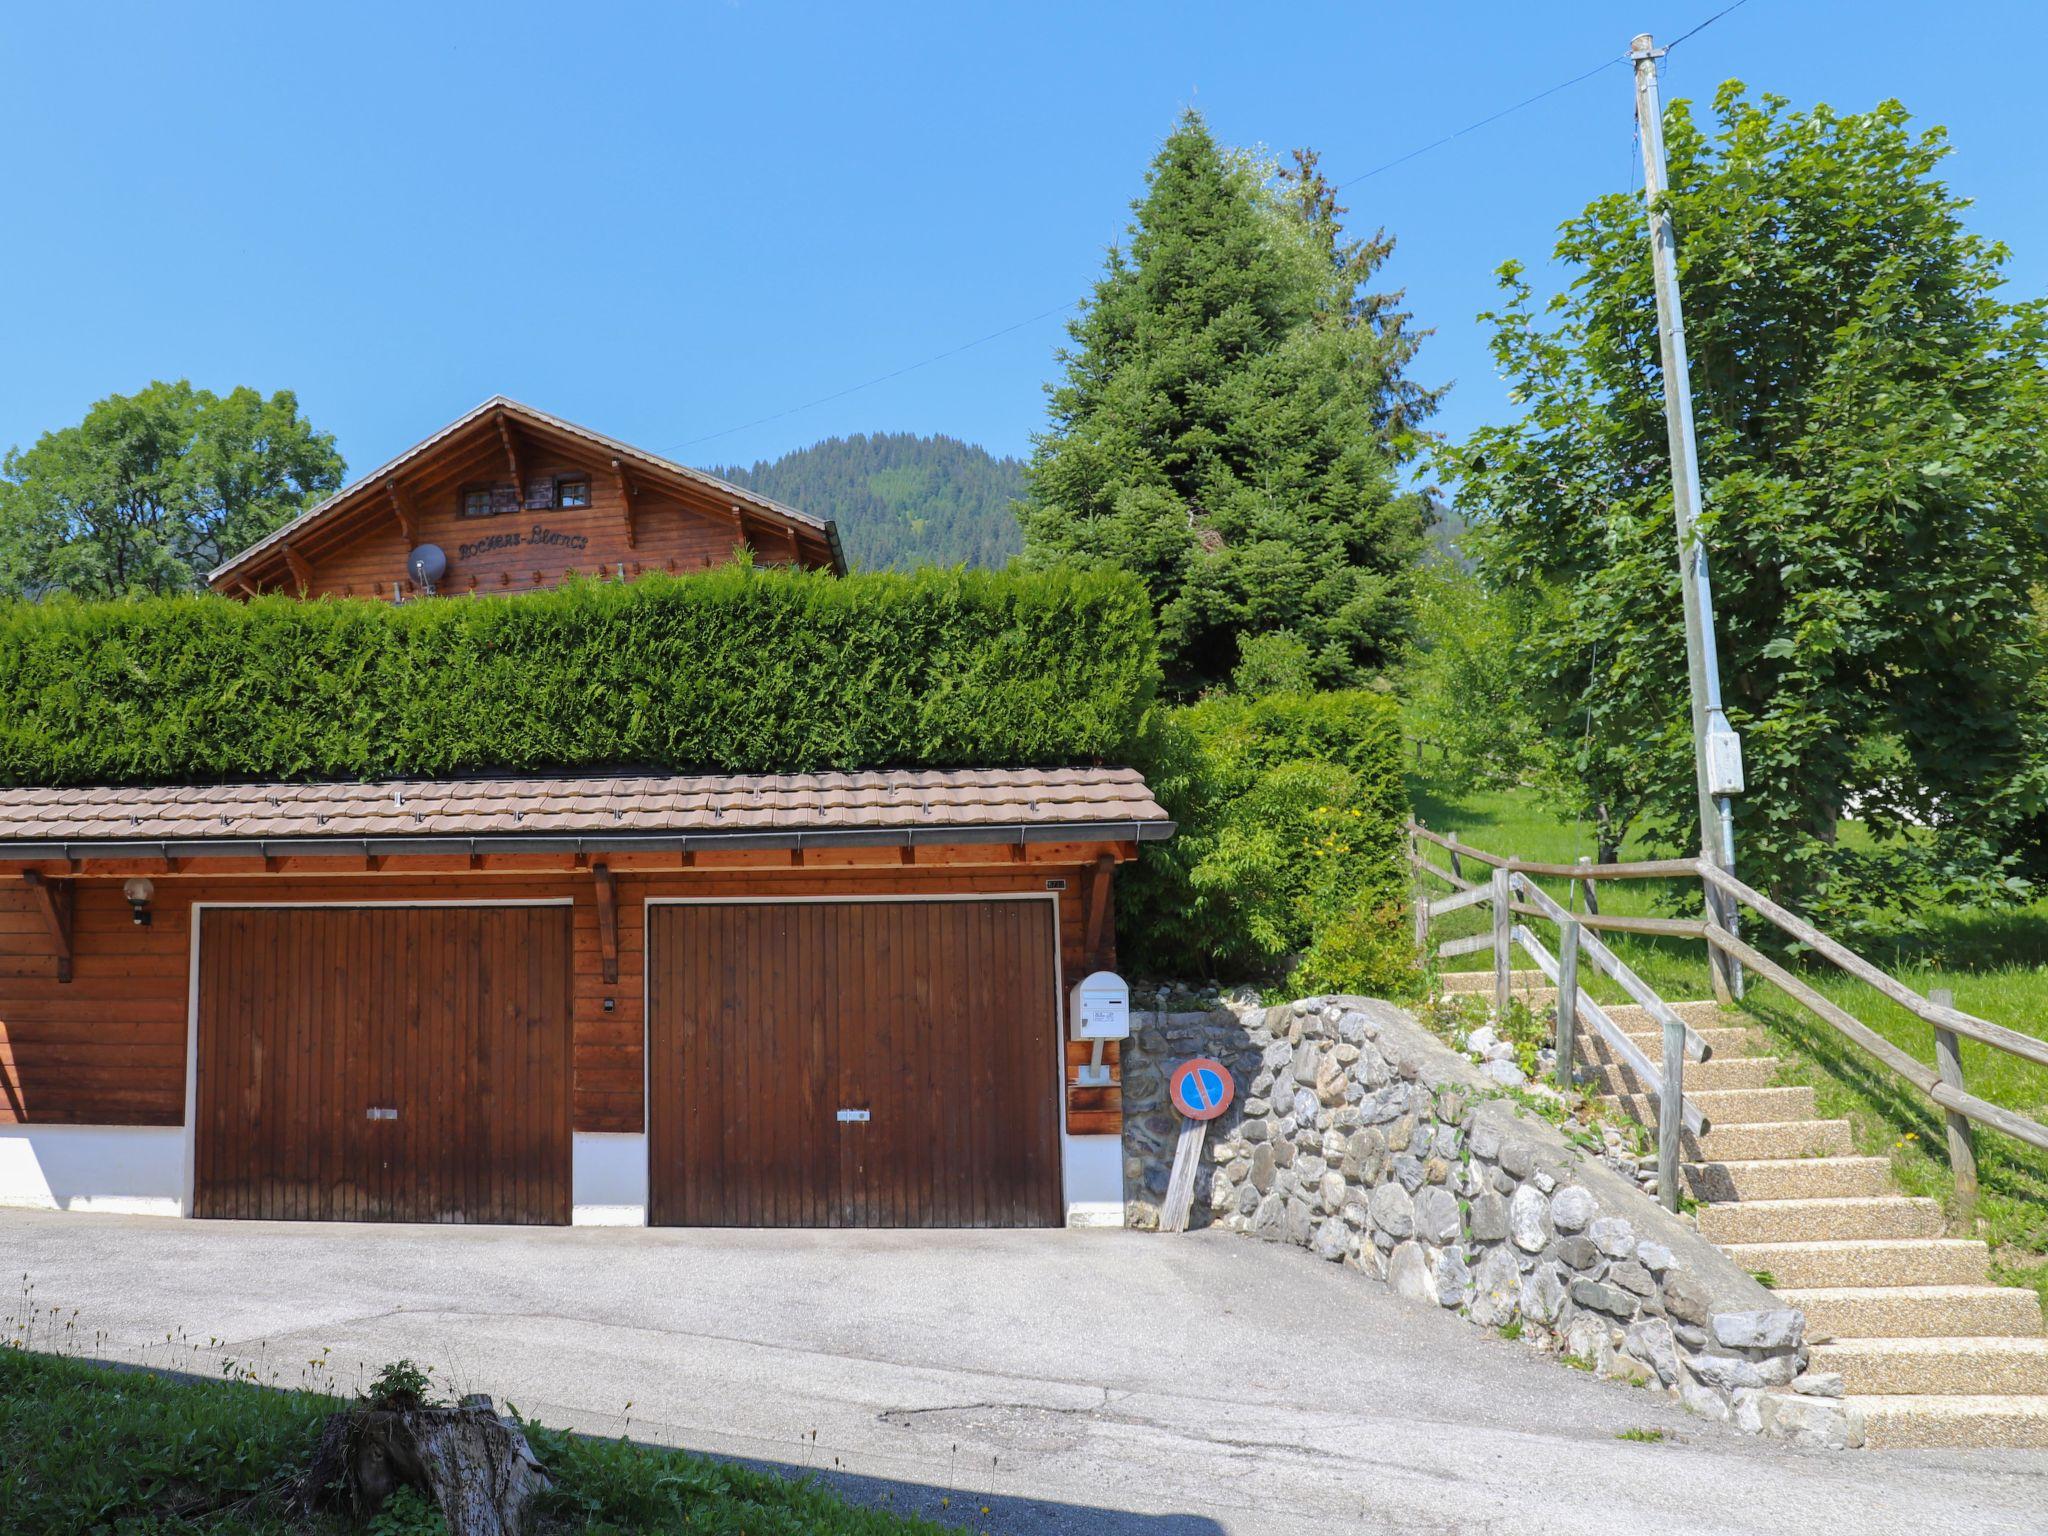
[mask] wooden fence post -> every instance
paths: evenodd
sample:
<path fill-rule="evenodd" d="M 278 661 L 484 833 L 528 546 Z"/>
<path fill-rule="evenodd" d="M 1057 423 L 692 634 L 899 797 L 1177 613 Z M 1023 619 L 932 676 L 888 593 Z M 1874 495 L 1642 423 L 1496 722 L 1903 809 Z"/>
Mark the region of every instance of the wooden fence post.
<path fill-rule="evenodd" d="M 1577 977 L 1581 926 L 1575 918 L 1560 924 L 1560 937 L 1558 996 L 1556 1011 L 1556 1053 L 1555 1074 L 1558 1087 L 1569 1092 L 1575 1084 L 1574 1060 L 1577 1013 Z"/>
<path fill-rule="evenodd" d="M 1511 945 L 1512 941 L 1511 874 L 1504 866 L 1492 869 L 1491 888 L 1493 953 L 1495 977 L 1495 1005 L 1497 1016 L 1504 1018 L 1507 1012 L 1511 990 Z"/>
<path fill-rule="evenodd" d="M 1458 843 L 1457 833 L 1453 832 L 1448 835 L 1450 865 L 1453 875 L 1459 879 L 1463 878 L 1464 873 Z"/>
<path fill-rule="evenodd" d="M 1414 922 L 1414 937 L 1418 958 L 1426 963 L 1429 919 L 1428 906 L 1428 889 L 1425 876 L 1414 866 L 1419 857 L 1420 842 L 1411 828 L 1406 834 L 1413 888 Z"/>
<path fill-rule="evenodd" d="M 1673 1013 L 1664 1021 L 1658 1131 L 1659 1200 L 1665 1208 L 1675 1214 L 1680 1208 L 1681 1139 L 1683 1131 L 1683 1079 L 1686 1039 L 1685 1024 Z"/>
<path fill-rule="evenodd" d="M 1966 1220 L 1974 1216 L 1979 1190 L 1978 1172 L 1971 1125 L 1968 1118 L 1951 1110 L 1945 1110 L 1948 1149 L 1956 1188 L 1958 1214 Z M 1937 1067 L 1942 1081 L 1961 1092 L 1965 1088 L 1957 1034 L 1937 1025 L 1934 1030 Z M 1940 1007 L 1953 1008 L 1953 991 L 1947 988 L 1936 988 L 1929 991 L 1929 1000 Z"/>
<path fill-rule="evenodd" d="M 1598 882 L 1590 880 L 1582 880 L 1574 883 L 1578 886 L 1583 887 L 1585 908 L 1588 914 L 1596 917 L 1600 915 L 1597 894 Z M 1581 856 L 1576 860 L 1579 865 L 1590 866 L 1592 862 L 1591 856 Z"/>

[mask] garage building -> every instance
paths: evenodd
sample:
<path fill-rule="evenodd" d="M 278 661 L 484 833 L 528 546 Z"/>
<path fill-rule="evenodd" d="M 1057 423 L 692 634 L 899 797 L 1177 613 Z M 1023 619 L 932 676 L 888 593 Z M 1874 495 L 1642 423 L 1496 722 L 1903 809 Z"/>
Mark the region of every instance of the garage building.
<path fill-rule="evenodd" d="M 0 1199 L 15 1203 L 263 1219 L 798 1226 L 1023 1226 L 1121 1220 L 1119 1089 L 1077 1085 L 1089 1048 L 1064 1037 L 1065 992 L 1077 977 L 1113 966 L 1112 871 L 1172 825 L 1133 770 L 1085 768 L 717 777 L 618 776 L 123 789 L 0 789 Z"/>

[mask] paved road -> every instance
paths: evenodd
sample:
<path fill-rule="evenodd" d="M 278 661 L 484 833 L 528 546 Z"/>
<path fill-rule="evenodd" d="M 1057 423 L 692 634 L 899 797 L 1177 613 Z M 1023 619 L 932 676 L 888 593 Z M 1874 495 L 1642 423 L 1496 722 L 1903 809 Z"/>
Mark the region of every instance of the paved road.
<path fill-rule="evenodd" d="M 1215 1233 L 1176 1239 L 1112 1232 L 803 1233 L 230 1224 L 0 1211 L 0 1274 L 29 1276 L 35 1306 L 78 1311 L 77 1351 L 214 1372 L 228 1350 L 292 1385 L 324 1348 L 346 1379 L 402 1354 L 431 1365 L 452 1390 L 488 1390 L 549 1422 L 821 1472 L 856 1496 L 1001 1533 L 1112 1533 L 1116 1536 L 1268 1536 L 1307 1530 L 1435 1533 L 1795 1533 L 2042 1532 L 2048 1521 L 2048 1453 L 1819 1453 L 1764 1444 L 1690 1418 L 1659 1395 L 1590 1379 L 1297 1251 Z M 1638 1426 L 1670 1433 L 1658 1446 L 1616 1440 Z"/>

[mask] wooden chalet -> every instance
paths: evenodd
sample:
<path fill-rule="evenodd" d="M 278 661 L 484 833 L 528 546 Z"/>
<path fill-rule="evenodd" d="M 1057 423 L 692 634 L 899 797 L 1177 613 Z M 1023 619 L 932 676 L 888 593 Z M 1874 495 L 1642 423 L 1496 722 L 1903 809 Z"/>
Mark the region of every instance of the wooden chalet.
<path fill-rule="evenodd" d="M 990 769 L 770 776 L 564 775 L 371 783 L 0 790 L 0 1204 L 256 1219 L 810 1226 L 1121 1224 L 1121 1099 L 1114 1044 L 1107 1087 L 1080 1084 L 1092 1048 L 1067 1036 L 1067 991 L 1082 974 L 1113 968 L 1112 872 L 1173 827 L 1135 771 Z M 763 557 L 840 570 L 832 525 L 511 402 L 495 398 L 216 571 L 222 591 L 427 596 L 406 572 L 422 543 L 446 550 L 439 594 L 518 591 L 584 573 L 702 568 L 745 544 Z"/>
<path fill-rule="evenodd" d="M 425 594 L 411 555 L 426 545 L 440 551 L 446 569 L 430 583 L 440 594 L 499 594 L 552 586 L 574 574 L 627 579 L 652 571 L 684 573 L 723 564 L 744 546 L 761 562 L 846 571 L 835 524 L 501 396 L 494 397 L 223 564 L 208 577 L 215 590 L 240 596 L 276 591 L 308 596 L 365 596 L 395 600 Z"/>

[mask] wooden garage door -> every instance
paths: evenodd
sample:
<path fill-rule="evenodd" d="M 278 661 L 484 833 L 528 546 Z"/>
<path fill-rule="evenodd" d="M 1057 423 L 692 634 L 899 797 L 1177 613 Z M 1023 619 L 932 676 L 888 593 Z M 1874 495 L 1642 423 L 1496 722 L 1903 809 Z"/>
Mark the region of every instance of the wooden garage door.
<path fill-rule="evenodd" d="M 1063 1221 L 1058 1120 L 1056 939 L 1050 901 L 661 904 L 650 908 L 649 978 L 650 1220 L 658 1225 L 1043 1227 Z"/>
<path fill-rule="evenodd" d="M 570 1035 L 572 932 L 568 907 L 218 909 L 203 912 L 200 932 L 194 1197 L 199 1216 L 278 1219 L 450 1222 L 566 1223 L 571 1210 Z"/>

